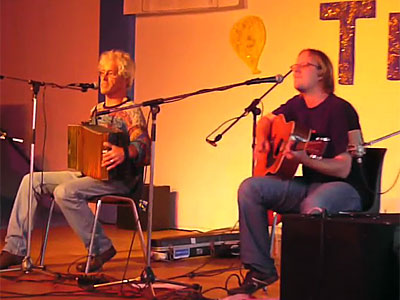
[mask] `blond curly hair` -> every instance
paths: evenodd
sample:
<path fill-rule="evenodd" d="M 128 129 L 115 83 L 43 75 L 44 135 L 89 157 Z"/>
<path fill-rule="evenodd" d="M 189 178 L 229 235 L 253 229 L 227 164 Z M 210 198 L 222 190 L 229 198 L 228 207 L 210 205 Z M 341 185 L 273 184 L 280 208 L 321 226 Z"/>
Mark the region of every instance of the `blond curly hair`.
<path fill-rule="evenodd" d="M 130 88 L 133 84 L 134 79 L 135 75 L 135 64 L 132 59 L 129 53 L 121 50 L 117 50 L 113 49 L 102 53 L 100 56 L 98 66 L 99 72 L 105 60 L 110 60 L 115 61 L 118 67 L 118 74 L 127 80 L 127 87 Z"/>

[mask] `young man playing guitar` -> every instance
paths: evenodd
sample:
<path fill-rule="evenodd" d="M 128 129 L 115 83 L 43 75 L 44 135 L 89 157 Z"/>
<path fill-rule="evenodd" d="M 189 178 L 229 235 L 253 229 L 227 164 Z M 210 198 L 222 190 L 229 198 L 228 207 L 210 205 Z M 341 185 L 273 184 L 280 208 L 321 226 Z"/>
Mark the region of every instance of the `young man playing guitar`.
<path fill-rule="evenodd" d="M 310 129 L 312 137 L 319 137 L 330 138 L 321 159 L 311 158 L 304 149 L 300 150 L 293 150 L 293 141 L 287 141 L 282 148 L 283 157 L 288 160 L 303 165 L 303 176 L 292 179 L 283 179 L 277 175 L 255 174 L 256 176 L 246 179 L 239 188 L 238 195 L 240 230 L 241 260 L 245 268 L 249 270 L 242 285 L 229 291 L 230 294 L 244 293 L 249 294 L 278 280 L 278 276 L 272 259 L 269 254 L 270 240 L 268 233 L 268 225 L 267 210 L 272 210 L 278 213 L 310 213 L 316 210 L 324 210 L 328 213 L 337 213 L 341 211 L 356 211 L 361 209 L 361 198 L 356 189 L 346 181 L 351 169 L 352 157 L 348 152 L 349 145 L 362 145 L 362 138 L 358 116 L 351 104 L 333 94 L 334 90 L 334 80 L 332 64 L 327 56 L 321 51 L 312 49 L 305 49 L 299 53 L 296 64 L 291 67 L 294 74 L 294 86 L 300 93 L 266 116 L 262 117 L 257 125 L 255 154 L 256 168 L 258 163 L 265 160 L 274 146 L 270 144 L 271 140 L 271 127 L 278 115 L 283 115 L 286 121 L 293 121 L 297 124 Z"/>

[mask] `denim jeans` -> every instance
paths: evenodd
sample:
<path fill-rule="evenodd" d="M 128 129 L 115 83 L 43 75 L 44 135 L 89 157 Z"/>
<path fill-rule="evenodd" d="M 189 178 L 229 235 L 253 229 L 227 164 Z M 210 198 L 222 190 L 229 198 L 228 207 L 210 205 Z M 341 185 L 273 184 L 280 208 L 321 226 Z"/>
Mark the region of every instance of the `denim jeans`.
<path fill-rule="evenodd" d="M 252 267 L 263 273 L 270 274 L 275 272 L 274 262 L 269 253 L 270 243 L 270 239 L 268 231 L 268 225 L 267 210 L 272 210 L 278 213 L 310 213 L 316 208 L 320 208 L 325 209 L 327 213 L 332 214 L 342 211 L 357 211 L 361 210 L 361 200 L 359 194 L 350 184 L 340 181 L 325 183 L 320 183 L 306 184 L 302 177 L 291 180 L 282 180 L 275 176 L 266 176 L 264 177 L 251 177 L 242 182 L 238 192 L 239 217 L 240 227 L 240 238 L 241 260 L 244 265 Z"/>
<path fill-rule="evenodd" d="M 87 249 L 89 246 L 91 233 L 94 220 L 94 216 L 88 205 L 87 200 L 95 196 L 110 194 L 125 194 L 129 193 L 129 188 L 119 181 L 102 181 L 87 177 L 82 176 L 80 172 L 59 171 L 57 172 L 43 172 L 43 177 L 41 172 L 35 172 L 33 175 L 33 187 L 34 191 L 31 209 L 33 217 L 36 210 L 37 202 L 42 194 L 52 194 L 55 202 L 60 208 L 69 224 L 82 241 Z M 29 188 L 29 174 L 24 176 L 20 184 L 15 200 L 9 221 L 4 250 L 13 254 L 22 256 L 26 255 L 28 226 L 27 219 L 28 214 Z M 112 242 L 105 234 L 100 224 L 97 224 L 93 250 L 93 254 L 99 254 L 107 250 L 112 246 Z M 33 228 L 33 222 L 31 224 Z"/>

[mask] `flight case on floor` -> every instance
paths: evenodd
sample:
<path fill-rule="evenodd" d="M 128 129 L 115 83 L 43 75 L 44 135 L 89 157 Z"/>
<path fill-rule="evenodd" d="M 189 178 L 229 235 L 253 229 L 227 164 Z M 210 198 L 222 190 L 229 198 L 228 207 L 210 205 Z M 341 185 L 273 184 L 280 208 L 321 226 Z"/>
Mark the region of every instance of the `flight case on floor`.
<path fill-rule="evenodd" d="M 152 260 L 173 260 L 191 257 L 210 255 L 214 255 L 220 257 L 225 257 L 239 255 L 240 246 L 239 237 L 239 232 L 211 232 L 207 233 L 198 233 L 174 237 L 155 239 L 151 239 L 151 244 Z"/>

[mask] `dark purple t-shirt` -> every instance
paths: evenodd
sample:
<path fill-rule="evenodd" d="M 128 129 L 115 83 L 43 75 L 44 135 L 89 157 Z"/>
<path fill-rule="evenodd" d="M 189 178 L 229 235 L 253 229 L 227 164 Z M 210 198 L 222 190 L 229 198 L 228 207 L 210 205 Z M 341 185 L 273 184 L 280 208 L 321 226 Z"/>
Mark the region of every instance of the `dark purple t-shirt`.
<path fill-rule="evenodd" d="M 330 94 L 324 101 L 314 108 L 308 108 L 302 96 L 298 95 L 292 98 L 272 112 L 276 115 L 281 114 L 285 116 L 286 121 L 293 121 L 300 126 L 312 130 L 312 139 L 316 137 L 327 137 L 330 139 L 323 157 L 328 158 L 332 158 L 339 154 L 347 151 L 348 141 L 348 131 L 360 129 L 359 119 L 357 113 L 350 103 L 332 94 Z M 325 175 L 303 166 L 303 176 L 307 179 L 313 182 L 322 182 L 338 180 L 337 178 Z"/>

